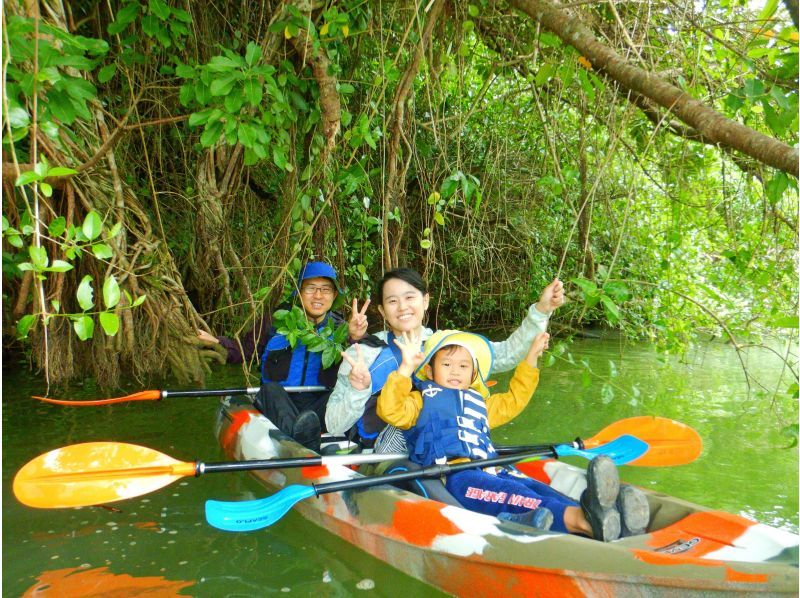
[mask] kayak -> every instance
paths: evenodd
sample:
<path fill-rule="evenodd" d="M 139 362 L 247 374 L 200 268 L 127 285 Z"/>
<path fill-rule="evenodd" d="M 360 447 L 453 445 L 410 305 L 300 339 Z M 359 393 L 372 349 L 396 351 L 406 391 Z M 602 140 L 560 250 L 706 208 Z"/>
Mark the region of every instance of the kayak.
<path fill-rule="evenodd" d="M 295 508 L 303 517 L 407 574 L 451 594 L 462 596 L 710 596 L 724 594 L 798 595 L 798 536 L 739 516 L 707 508 L 643 488 L 652 509 L 647 533 L 604 544 L 581 536 L 542 531 L 419 496 L 387 484 L 375 487 L 329 493 L 297 503 Z M 217 416 L 216 435 L 226 455 L 237 461 L 308 456 L 311 452 L 282 433 L 245 398 L 225 398 Z M 251 471 L 266 488 L 274 492 L 289 485 L 334 482 L 362 477 L 361 473 L 340 465 Z M 525 469 L 526 473 L 548 483 L 565 494 L 576 496 L 585 485 L 585 471 L 562 462 L 549 460 Z"/>

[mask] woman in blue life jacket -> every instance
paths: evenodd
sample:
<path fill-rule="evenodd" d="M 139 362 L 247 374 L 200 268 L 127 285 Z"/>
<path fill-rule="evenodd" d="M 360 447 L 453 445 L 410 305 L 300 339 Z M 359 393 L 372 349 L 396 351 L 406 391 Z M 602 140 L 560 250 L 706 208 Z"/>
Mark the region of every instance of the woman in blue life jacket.
<path fill-rule="evenodd" d="M 347 433 L 365 445 L 375 445 L 375 450 L 381 452 L 403 452 L 405 448 L 404 437 L 396 428 L 387 426 L 376 414 L 377 398 L 389 374 L 397 369 L 401 361 L 401 354 L 394 340 L 402 337 L 403 332 L 413 333 L 422 343 L 435 332 L 423 325 L 430 300 L 426 284 L 416 271 L 405 267 L 386 272 L 378 287 L 378 308 L 388 329 L 366 337 L 346 350 L 338 375 L 336 385 L 328 400 L 326 423 L 328 431 L 335 434 Z M 563 284 L 556 278 L 543 291 L 537 303 L 530 306 L 522 324 L 504 341 L 490 343 L 495 359 L 490 373 L 510 371 L 522 360 L 536 335 L 545 331 L 551 313 L 564 303 Z M 366 383 L 368 373 L 370 382 Z"/>
<path fill-rule="evenodd" d="M 282 431 L 307 447 L 318 451 L 328 398 L 337 378 L 338 362 L 326 368 L 322 366 L 322 352 L 312 352 L 299 340 L 293 349 L 286 336 L 278 333 L 275 327 L 270 324 L 267 329 L 262 322 L 261 327 L 266 328 L 263 336 L 263 351 L 260 358 L 262 386 L 254 401 L 255 406 Z M 292 295 L 299 298 L 305 314 L 318 331 L 322 330 L 332 319 L 334 331 L 344 320 L 341 315 L 330 310 L 340 291 L 335 268 L 324 262 L 312 261 L 305 264 L 299 273 L 297 283 L 298 291 Z M 349 342 L 356 342 L 366 334 L 367 326 L 366 310 L 369 304 L 369 299 L 359 311 L 358 304 L 354 299 L 351 318 L 348 325 Z M 319 392 L 288 393 L 284 388 L 293 386 L 324 386 L 326 390 Z M 262 343 L 254 343 L 251 350 Z M 247 338 L 254 336 L 248 333 Z"/>

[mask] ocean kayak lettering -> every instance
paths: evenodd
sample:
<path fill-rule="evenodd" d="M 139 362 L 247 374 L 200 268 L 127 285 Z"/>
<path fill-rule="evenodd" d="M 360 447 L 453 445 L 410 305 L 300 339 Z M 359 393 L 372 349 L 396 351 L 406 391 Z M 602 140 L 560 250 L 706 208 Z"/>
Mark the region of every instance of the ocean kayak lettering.
<path fill-rule="evenodd" d="M 535 509 L 541 504 L 541 500 L 514 494 L 509 496 L 504 492 L 495 492 L 473 487 L 469 487 L 465 493 L 466 498 L 488 502 L 507 504 L 514 506 L 519 506 L 529 509 Z"/>
<path fill-rule="evenodd" d="M 673 555 L 685 552 L 696 546 L 700 542 L 700 538 L 695 537 L 688 541 L 678 540 L 666 546 L 655 549 L 656 552 Z"/>

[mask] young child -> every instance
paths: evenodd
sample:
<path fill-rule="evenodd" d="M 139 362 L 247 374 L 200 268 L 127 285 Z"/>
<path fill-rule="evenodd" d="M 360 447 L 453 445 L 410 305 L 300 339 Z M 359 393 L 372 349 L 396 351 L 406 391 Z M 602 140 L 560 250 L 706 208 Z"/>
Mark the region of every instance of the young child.
<path fill-rule="evenodd" d="M 445 330 L 437 332 L 425 343 L 424 352 L 419 351 L 419 339 L 403 334 L 402 342 L 396 341 L 402 355 L 401 366 L 389 376 L 377 404 L 378 415 L 387 422 L 403 430 L 409 449 L 409 458 L 423 466 L 496 457 L 488 430 L 510 421 L 526 407 L 538 383 L 537 360 L 548 346 L 549 334 L 543 333 L 536 336 L 525 359 L 516 369 L 507 392 L 489 396 L 483 373 L 490 371 L 492 357 L 490 345 L 485 338 L 471 333 Z M 583 534 L 605 541 L 618 539 L 623 524 L 618 508 L 619 480 L 615 465 L 606 457 L 599 457 L 591 462 L 588 475 L 588 487 L 578 504 L 544 484 L 512 471 L 494 468 L 466 470 L 447 475 L 446 488 L 464 508 L 544 529 Z M 630 533 L 642 533 L 649 517 L 646 499 L 640 491 L 628 487 L 640 495 L 623 507 Z M 412 389 L 412 377 L 416 373 L 418 390 Z"/>

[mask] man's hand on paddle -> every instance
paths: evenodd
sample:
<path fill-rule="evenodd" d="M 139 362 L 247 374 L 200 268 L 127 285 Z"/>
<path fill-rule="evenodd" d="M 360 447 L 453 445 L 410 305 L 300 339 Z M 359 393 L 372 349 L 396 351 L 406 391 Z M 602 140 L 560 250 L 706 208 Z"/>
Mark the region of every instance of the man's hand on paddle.
<path fill-rule="evenodd" d="M 395 343 L 399 348 L 402 355 L 402 361 L 397 370 L 398 373 L 407 377 L 411 377 L 415 370 L 424 360 L 424 353 L 420 350 L 421 338 L 418 333 L 404 331 L 402 334 L 402 344 L 398 338 L 393 339 Z"/>
<path fill-rule="evenodd" d="M 370 303 L 370 299 L 368 297 L 360 311 L 358 305 L 358 301 L 355 297 L 352 302 L 352 306 L 351 317 L 348 324 L 349 334 L 349 340 L 354 343 L 362 339 L 366 334 L 368 326 L 368 320 L 366 314 L 367 309 Z"/>
<path fill-rule="evenodd" d="M 536 309 L 543 314 L 549 315 L 557 308 L 564 304 L 565 300 L 563 283 L 556 278 L 544 289 L 540 298 L 536 305 Z"/>
<path fill-rule="evenodd" d="M 348 377 L 351 386 L 356 390 L 363 390 L 371 387 L 371 375 L 365 363 L 361 350 L 360 345 L 355 344 L 356 358 L 354 359 L 344 352 L 341 352 L 343 359 L 352 367 Z"/>

